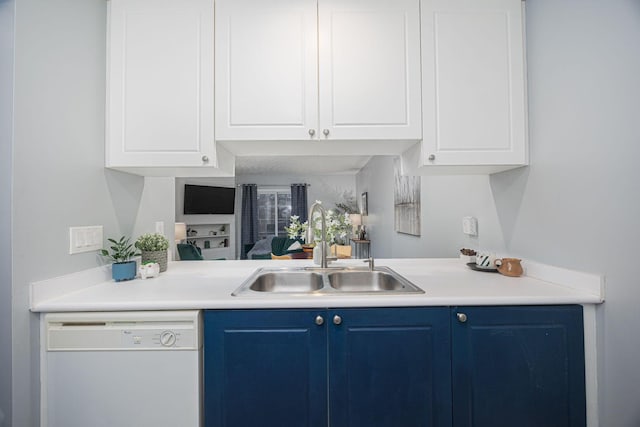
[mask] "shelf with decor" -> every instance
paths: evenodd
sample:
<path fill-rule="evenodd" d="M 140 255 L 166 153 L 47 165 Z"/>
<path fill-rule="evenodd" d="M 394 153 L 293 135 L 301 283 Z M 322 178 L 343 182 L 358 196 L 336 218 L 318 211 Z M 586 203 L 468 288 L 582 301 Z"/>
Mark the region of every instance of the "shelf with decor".
<path fill-rule="evenodd" d="M 187 223 L 186 227 L 187 231 L 186 242 L 194 245 L 200 248 L 205 259 L 217 259 L 221 258 L 234 259 L 234 255 L 232 249 L 232 231 L 230 223 L 205 223 L 201 224 Z"/>

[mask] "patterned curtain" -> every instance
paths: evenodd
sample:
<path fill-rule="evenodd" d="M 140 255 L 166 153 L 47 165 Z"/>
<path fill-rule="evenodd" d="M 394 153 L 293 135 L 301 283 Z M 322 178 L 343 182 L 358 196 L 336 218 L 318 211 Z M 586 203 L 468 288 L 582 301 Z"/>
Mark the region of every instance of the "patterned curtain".
<path fill-rule="evenodd" d="M 308 212 L 307 201 L 307 184 L 291 184 L 291 216 L 295 215 L 299 216 L 301 223 L 307 221 Z"/>
<path fill-rule="evenodd" d="M 241 213 L 241 259 L 247 259 L 247 255 L 245 245 L 251 243 L 255 243 L 258 239 L 258 209 L 257 186 L 256 184 L 242 184 L 242 190 Z"/>

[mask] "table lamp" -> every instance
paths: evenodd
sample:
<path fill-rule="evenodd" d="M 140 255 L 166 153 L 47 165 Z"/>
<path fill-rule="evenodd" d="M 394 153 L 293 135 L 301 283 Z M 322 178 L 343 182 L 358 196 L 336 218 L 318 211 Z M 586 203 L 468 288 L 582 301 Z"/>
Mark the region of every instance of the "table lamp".
<path fill-rule="evenodd" d="M 181 241 L 186 239 L 186 224 L 184 223 L 175 223 L 174 238 L 174 239 L 176 243 L 180 243 Z"/>
<path fill-rule="evenodd" d="M 355 229 L 355 236 L 359 238 L 360 232 L 360 228 L 362 224 L 362 215 L 357 213 L 353 214 L 350 214 L 349 217 L 352 225 Z"/>

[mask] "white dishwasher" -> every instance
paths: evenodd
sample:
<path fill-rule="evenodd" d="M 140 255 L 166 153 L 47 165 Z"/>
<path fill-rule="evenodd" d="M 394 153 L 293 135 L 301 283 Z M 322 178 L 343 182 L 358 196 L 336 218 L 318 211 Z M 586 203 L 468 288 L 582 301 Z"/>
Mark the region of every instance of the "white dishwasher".
<path fill-rule="evenodd" d="M 141 312 L 51 313 L 45 315 L 41 325 L 43 342 L 42 377 L 42 426 L 51 427 L 198 427 L 201 423 L 201 316 L 199 311 L 151 311 Z"/>

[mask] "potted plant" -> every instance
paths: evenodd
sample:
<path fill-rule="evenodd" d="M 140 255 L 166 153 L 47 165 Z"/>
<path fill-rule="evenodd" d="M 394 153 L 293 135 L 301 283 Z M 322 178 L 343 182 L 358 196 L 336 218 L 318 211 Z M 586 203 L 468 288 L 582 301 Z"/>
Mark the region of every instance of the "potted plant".
<path fill-rule="evenodd" d="M 152 234 L 148 233 L 139 237 L 135 243 L 135 247 L 141 251 L 142 257 L 142 264 L 153 262 L 160 264 L 160 272 L 166 271 L 167 267 L 167 250 L 169 246 L 169 242 L 167 238 L 161 234 L 157 233 Z"/>
<path fill-rule="evenodd" d="M 129 243 L 130 239 L 123 236 L 117 241 L 111 238 L 107 239 L 112 244 L 109 248 L 111 252 L 106 249 L 102 249 L 101 252 L 102 256 L 109 258 L 113 261 L 112 266 L 112 278 L 117 282 L 135 279 L 136 273 L 136 262 L 132 258 L 139 255 L 133 247 L 133 244 Z"/>

